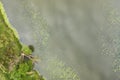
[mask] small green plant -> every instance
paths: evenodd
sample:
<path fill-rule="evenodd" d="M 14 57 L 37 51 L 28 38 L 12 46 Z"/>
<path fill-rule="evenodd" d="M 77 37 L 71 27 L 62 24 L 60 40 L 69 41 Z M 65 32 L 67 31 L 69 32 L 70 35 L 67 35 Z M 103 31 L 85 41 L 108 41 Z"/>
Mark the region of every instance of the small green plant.
<path fill-rule="evenodd" d="M 10 72 L 10 79 L 13 80 L 27 80 L 25 79 L 32 80 L 43 80 L 45 79 L 41 79 L 43 78 L 39 76 L 37 72 L 36 73 L 34 69 L 33 71 L 33 65 L 31 61 L 27 61 L 29 62 L 23 62 L 16 66 L 13 71 Z"/>
<path fill-rule="evenodd" d="M 23 44 L 22 47 L 22 52 L 27 55 L 31 54 L 32 52 L 32 50 L 27 46 Z"/>

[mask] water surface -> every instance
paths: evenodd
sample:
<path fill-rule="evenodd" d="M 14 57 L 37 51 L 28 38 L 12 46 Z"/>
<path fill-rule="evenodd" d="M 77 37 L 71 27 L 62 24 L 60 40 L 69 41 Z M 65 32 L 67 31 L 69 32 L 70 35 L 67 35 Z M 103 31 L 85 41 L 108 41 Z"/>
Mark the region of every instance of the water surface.
<path fill-rule="evenodd" d="M 31 44 L 35 46 L 35 50 L 34 54 L 35 56 L 39 56 L 41 60 L 37 63 L 35 68 L 39 70 L 41 74 L 47 78 L 47 80 L 79 80 L 79 76 L 81 80 L 119 80 L 119 71 L 115 72 L 114 71 L 114 65 L 116 64 L 115 60 L 119 60 L 116 56 L 119 52 L 119 40 L 120 42 L 119 36 L 120 32 L 119 23 L 120 21 L 118 15 L 119 17 L 119 0 L 112 1 L 112 0 L 106 1 L 108 0 L 1 0 L 4 4 L 7 13 L 10 21 L 12 24 L 17 30 L 20 36 L 20 41 L 21 41 L 26 44 Z M 116 70 L 119 67 L 115 67 Z M 116 63 L 119 64 L 119 62 Z"/>

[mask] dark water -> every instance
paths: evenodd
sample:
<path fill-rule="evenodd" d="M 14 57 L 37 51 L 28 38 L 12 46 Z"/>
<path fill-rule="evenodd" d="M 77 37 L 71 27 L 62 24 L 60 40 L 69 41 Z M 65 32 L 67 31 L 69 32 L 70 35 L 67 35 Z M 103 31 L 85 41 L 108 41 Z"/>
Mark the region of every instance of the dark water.
<path fill-rule="evenodd" d="M 119 39 L 120 31 L 119 24 L 120 20 L 119 15 L 120 10 L 119 9 L 119 0 L 113 0 L 115 1 L 109 0 L 110 1 L 104 0 L 1 0 L 4 4 L 7 13 L 10 21 L 12 24 L 17 30 L 20 36 L 20 40 L 24 43 L 27 44 L 31 44 L 35 46 L 35 50 L 34 54 L 35 56 L 39 56 L 41 60 L 37 63 L 35 68 L 39 70 L 41 74 L 47 78 L 47 80 L 79 80 L 79 76 L 81 80 L 119 80 L 119 67 L 120 61 L 117 56 L 119 55 L 119 51 L 120 45 L 119 47 L 120 37 Z M 118 72 L 113 72 L 116 70 Z"/>

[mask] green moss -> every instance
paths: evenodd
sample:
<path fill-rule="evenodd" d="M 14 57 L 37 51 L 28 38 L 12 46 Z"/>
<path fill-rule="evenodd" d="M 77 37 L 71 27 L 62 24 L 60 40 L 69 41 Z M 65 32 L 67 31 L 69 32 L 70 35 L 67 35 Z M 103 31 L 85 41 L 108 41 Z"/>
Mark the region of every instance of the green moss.
<path fill-rule="evenodd" d="M 32 52 L 29 48 L 29 47 L 21 43 L 20 43 L 18 35 L 15 29 L 11 27 L 11 26 L 8 20 L 1 2 L 0 3 L 0 80 L 44 80 L 39 74 L 39 73 L 34 70 L 33 71 L 34 64 L 33 59 L 32 61 L 33 55 L 31 58 L 31 54 Z"/>

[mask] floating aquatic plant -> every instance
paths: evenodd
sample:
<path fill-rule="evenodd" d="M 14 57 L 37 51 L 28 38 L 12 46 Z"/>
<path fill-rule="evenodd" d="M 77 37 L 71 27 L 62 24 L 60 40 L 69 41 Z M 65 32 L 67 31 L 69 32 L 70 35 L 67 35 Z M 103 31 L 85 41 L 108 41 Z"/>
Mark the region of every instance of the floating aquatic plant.
<path fill-rule="evenodd" d="M 112 57 L 113 59 L 113 71 L 115 72 L 120 71 L 120 33 L 119 35 L 120 29 L 120 12 L 119 8 L 115 7 L 114 4 L 115 1 L 113 0 L 109 1 L 108 0 L 108 5 L 106 5 L 105 4 L 104 9 L 106 13 L 105 18 L 107 22 L 106 24 L 107 28 L 106 29 L 108 30 L 105 30 L 107 33 L 108 34 L 106 40 L 107 42 L 105 42 L 104 43 L 105 39 L 103 39 L 103 46 L 102 45 L 103 49 L 103 54 L 108 56 L 108 55 Z M 109 38 L 109 42 L 110 41 L 109 43 L 107 38 Z"/>
<path fill-rule="evenodd" d="M 48 79 L 53 80 L 80 80 L 79 76 L 77 74 L 72 68 L 65 65 L 65 63 L 60 60 L 56 57 L 52 57 L 54 58 L 48 59 L 48 62 L 49 64 L 47 68 L 47 72 L 50 72 L 48 75 L 51 77 Z"/>

